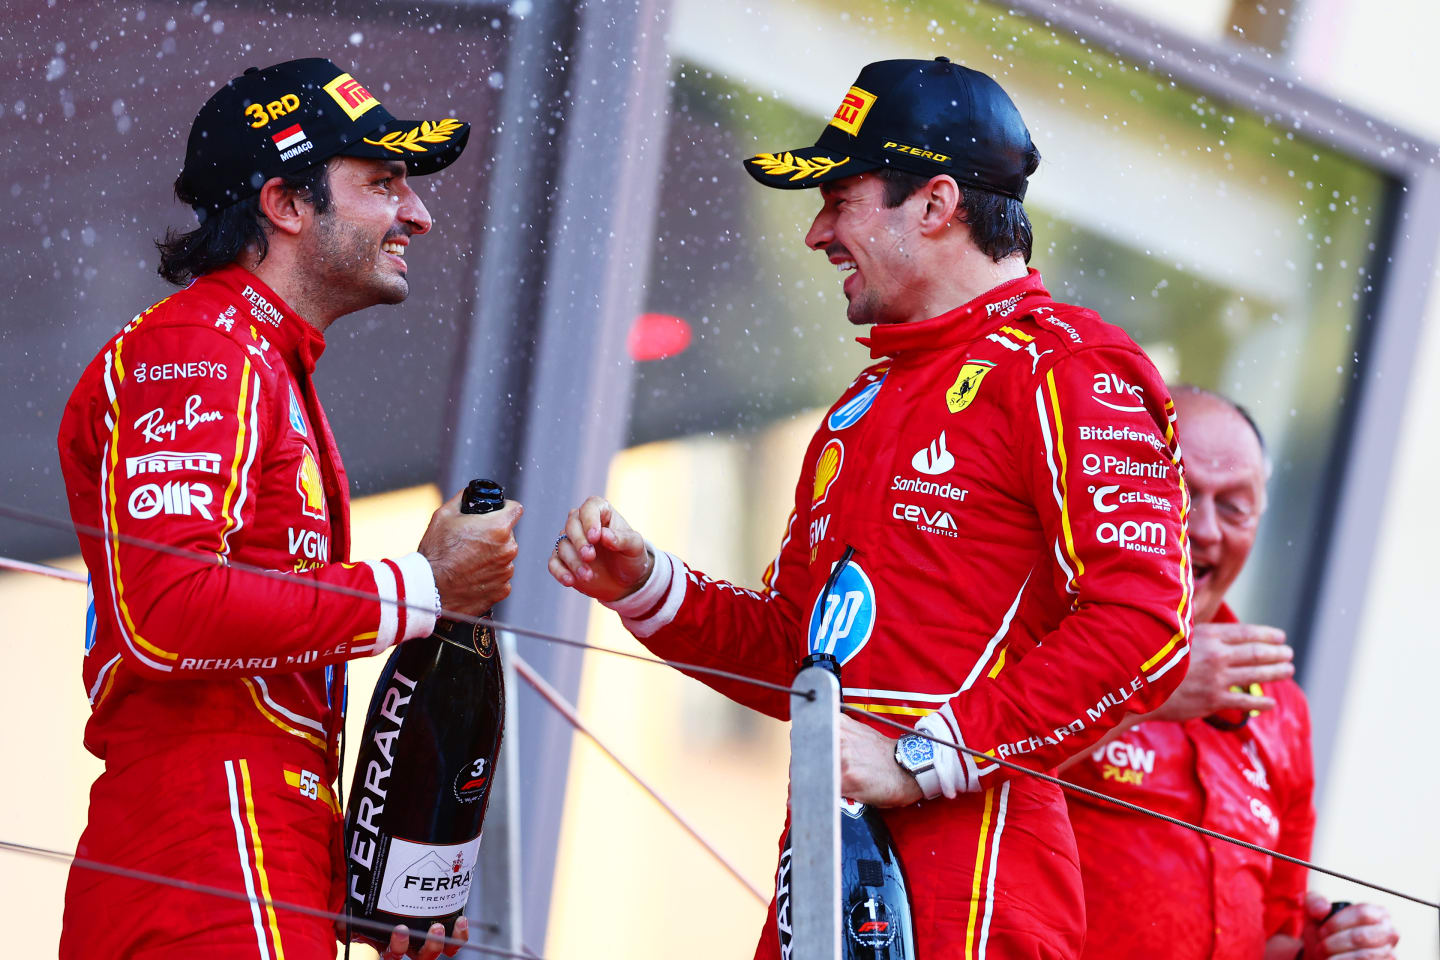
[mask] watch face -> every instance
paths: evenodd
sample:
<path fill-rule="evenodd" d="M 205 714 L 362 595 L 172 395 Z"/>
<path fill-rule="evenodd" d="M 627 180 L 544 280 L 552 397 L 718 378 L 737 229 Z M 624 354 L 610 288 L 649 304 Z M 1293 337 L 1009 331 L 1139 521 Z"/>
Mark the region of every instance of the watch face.
<path fill-rule="evenodd" d="M 914 735 L 907 735 L 902 742 L 902 751 L 907 766 L 914 767 L 933 761 L 934 753 L 934 745 L 930 740 Z"/>

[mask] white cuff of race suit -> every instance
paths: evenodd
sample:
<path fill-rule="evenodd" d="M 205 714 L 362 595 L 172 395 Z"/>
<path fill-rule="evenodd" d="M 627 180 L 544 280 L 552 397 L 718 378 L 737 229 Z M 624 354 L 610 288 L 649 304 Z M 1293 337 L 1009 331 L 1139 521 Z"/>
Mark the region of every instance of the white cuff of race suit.
<path fill-rule="evenodd" d="M 430 563 L 422 554 L 415 552 L 393 560 L 365 561 L 375 577 L 379 606 L 380 621 L 371 653 L 377 653 L 398 642 L 426 636 L 433 633 L 440 608 L 438 593 Z"/>
<path fill-rule="evenodd" d="M 965 746 L 950 706 L 946 704 L 939 710 L 920 719 L 913 729 L 944 742 L 934 744 L 934 777 L 916 778 L 927 800 L 940 795 L 954 799 L 958 794 L 979 792 L 983 789 L 973 758 L 945 744 L 953 743 Z"/>
<path fill-rule="evenodd" d="M 645 583 L 633 593 L 616 601 L 605 602 L 604 606 L 619 613 L 626 628 L 637 637 L 648 637 L 672 621 L 678 611 L 685 594 L 685 567 L 682 561 L 667 552 L 657 550 L 647 540 L 646 549 L 654 555 L 654 565 Z"/>

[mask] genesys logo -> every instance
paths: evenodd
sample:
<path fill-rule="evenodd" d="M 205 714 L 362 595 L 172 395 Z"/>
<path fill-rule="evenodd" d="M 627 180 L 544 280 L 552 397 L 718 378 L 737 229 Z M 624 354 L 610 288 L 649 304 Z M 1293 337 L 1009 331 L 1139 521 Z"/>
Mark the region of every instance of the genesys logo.
<path fill-rule="evenodd" d="M 161 513 L 184 516 L 198 515 L 207 520 L 214 519 L 209 507 L 213 503 L 214 495 L 212 490 L 207 484 L 199 482 L 170 481 L 161 486 L 153 483 L 144 484 L 133 490 L 127 502 L 130 516 L 138 520 L 149 519 Z"/>
<path fill-rule="evenodd" d="M 920 531 L 945 537 L 958 538 L 958 527 L 953 515 L 943 509 L 930 510 L 920 505 L 897 503 L 892 506 L 892 518 L 913 524 Z"/>
<path fill-rule="evenodd" d="M 1156 554 L 1166 554 L 1167 533 L 1163 524 L 1151 521 L 1138 522 L 1134 521 L 1125 521 L 1119 524 L 1108 521 L 1097 526 L 1096 535 L 1097 541 L 1103 544 L 1115 543 L 1124 549 Z"/>
<path fill-rule="evenodd" d="M 876 620 L 876 602 L 874 589 L 870 579 L 857 562 L 851 559 L 840 572 L 829 592 L 818 594 L 812 607 L 808 630 L 808 648 L 810 652 L 831 654 L 843 665 L 855 656 L 870 639 Z"/>
<path fill-rule="evenodd" d="M 1082 471 L 1088 476 L 1095 476 L 1103 473 L 1118 476 L 1140 477 L 1152 479 L 1167 479 L 1171 464 L 1163 461 L 1138 461 L 1126 456 L 1121 457 L 1088 453 L 1081 458 Z"/>
<path fill-rule="evenodd" d="M 1105 407 L 1122 412 L 1145 412 L 1143 401 L 1143 388 L 1130 384 L 1114 373 L 1098 373 L 1094 375 L 1092 399 Z M 1109 401 L 1101 397 L 1110 397 Z"/>
<path fill-rule="evenodd" d="M 153 363 L 139 362 L 133 369 L 132 373 L 136 381 L 140 383 L 195 378 L 211 378 L 224 381 L 228 375 L 227 365 L 221 363 L 203 360 L 178 363 Z"/>
<path fill-rule="evenodd" d="M 1154 495 L 1144 491 L 1130 490 L 1122 490 L 1119 485 L 1089 486 L 1088 491 L 1092 494 L 1094 508 L 1100 513 L 1110 513 L 1127 504 L 1138 504 L 1150 506 L 1154 510 L 1168 513 L 1173 509 L 1169 498 Z"/>
<path fill-rule="evenodd" d="M 179 453 L 167 451 L 157 451 L 146 455 L 126 458 L 126 478 L 132 478 L 139 474 L 162 473 L 177 471 L 193 471 L 219 475 L 222 460 L 221 455 L 207 452 L 191 453 Z"/>
<path fill-rule="evenodd" d="M 1110 442 L 1115 441 L 1126 441 L 1144 443 L 1158 452 L 1165 449 L 1165 445 L 1159 436 L 1150 431 L 1137 430 L 1127 425 L 1109 425 L 1087 426 L 1083 425 L 1078 427 L 1079 440 L 1088 441 Z"/>
<path fill-rule="evenodd" d="M 946 433 L 942 430 L 938 438 L 931 441 L 928 447 L 920 449 L 912 457 L 911 464 L 914 469 L 923 474 L 933 476 L 945 473 L 953 469 L 956 462 L 954 457 L 946 447 Z"/>

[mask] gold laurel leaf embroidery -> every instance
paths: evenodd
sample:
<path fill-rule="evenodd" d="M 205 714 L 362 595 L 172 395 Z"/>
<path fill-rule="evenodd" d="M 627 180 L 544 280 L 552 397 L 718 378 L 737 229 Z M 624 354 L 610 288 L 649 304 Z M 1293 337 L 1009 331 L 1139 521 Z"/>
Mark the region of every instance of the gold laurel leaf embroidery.
<path fill-rule="evenodd" d="M 407 131 L 396 131 L 383 135 L 378 139 L 365 138 L 363 142 L 382 147 L 394 153 L 401 153 L 405 151 L 425 153 L 428 148 L 423 144 L 440 144 L 448 142 L 463 125 L 461 121 L 452 118 L 448 118 L 435 123 L 424 121 L 419 126 Z"/>
<path fill-rule="evenodd" d="M 817 157 L 809 159 L 797 157 L 788 151 L 780 155 L 768 154 L 759 154 L 751 160 L 767 175 L 793 174 L 788 178 L 792 181 L 821 176 L 848 162 L 848 157 L 837 160 L 824 157 Z"/>

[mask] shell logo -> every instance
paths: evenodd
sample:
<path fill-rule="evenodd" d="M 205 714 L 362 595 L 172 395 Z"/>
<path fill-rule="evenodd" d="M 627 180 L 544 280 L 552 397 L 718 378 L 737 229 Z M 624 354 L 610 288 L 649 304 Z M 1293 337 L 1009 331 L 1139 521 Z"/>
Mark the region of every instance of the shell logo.
<path fill-rule="evenodd" d="M 825 444 L 815 464 L 812 508 L 821 504 L 825 501 L 831 488 L 841 472 L 844 456 L 843 442 L 833 437 Z"/>
<path fill-rule="evenodd" d="M 303 448 L 303 456 L 297 472 L 296 488 L 301 497 L 301 510 L 307 516 L 322 520 L 325 520 L 325 498 L 323 484 L 317 463 L 308 446 Z"/>

